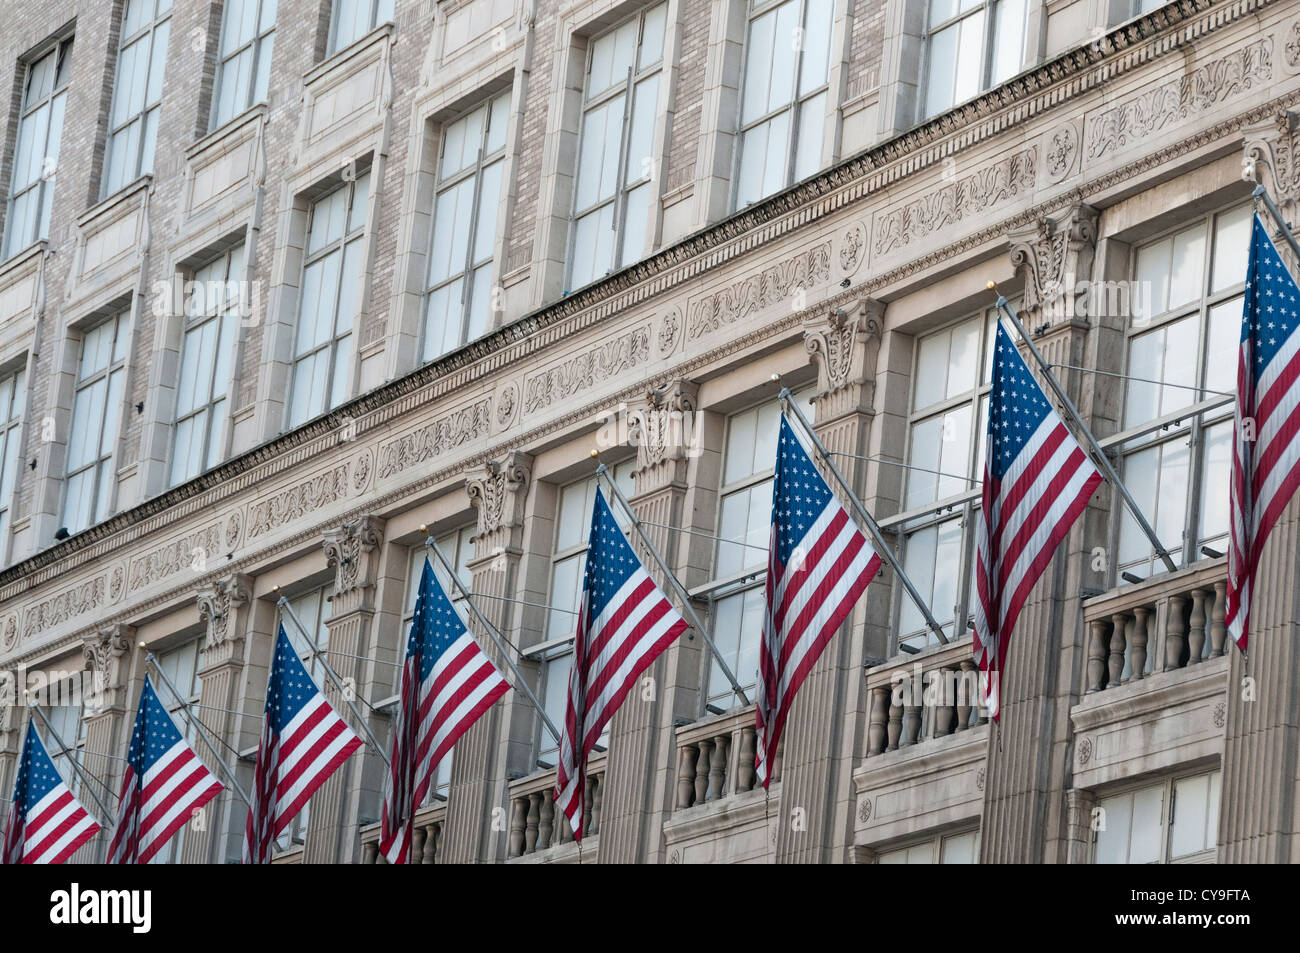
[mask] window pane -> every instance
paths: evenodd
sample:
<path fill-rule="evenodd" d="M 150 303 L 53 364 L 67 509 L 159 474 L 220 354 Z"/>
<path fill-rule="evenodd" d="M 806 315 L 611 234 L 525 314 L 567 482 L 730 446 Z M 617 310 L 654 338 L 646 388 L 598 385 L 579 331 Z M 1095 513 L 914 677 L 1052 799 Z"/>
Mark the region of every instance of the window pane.
<path fill-rule="evenodd" d="M 746 56 L 741 122 L 746 125 L 764 114 L 767 110 L 769 84 L 772 78 L 771 67 L 776 19 L 775 12 L 770 12 L 753 20 L 750 25 Z"/>
<path fill-rule="evenodd" d="M 1167 238 L 1145 246 L 1139 249 L 1136 260 L 1136 278 L 1139 290 L 1134 303 L 1135 318 L 1144 318 L 1149 319 L 1167 310 L 1168 294 L 1168 286 L 1172 240 Z M 1140 303 L 1150 300 L 1150 314 L 1144 314 Z"/>
<path fill-rule="evenodd" d="M 1245 282 L 1252 218 L 1252 209 L 1248 204 L 1219 214 L 1215 221 L 1214 260 L 1210 286 L 1211 293 Z"/>
<path fill-rule="evenodd" d="M 984 42 L 984 14 L 982 10 L 961 20 L 959 26 L 960 34 L 955 75 L 954 103 L 963 102 L 977 95 L 985 87 L 981 70 Z"/>
<path fill-rule="evenodd" d="M 1140 790 L 1133 795 L 1132 822 L 1128 862 L 1134 864 L 1158 862 L 1161 852 L 1160 846 L 1162 831 L 1162 807 L 1164 788 L 1163 785 Z"/>
<path fill-rule="evenodd" d="M 1027 0 L 999 0 L 995 5 L 995 22 L 993 42 L 993 58 L 991 72 L 991 81 L 995 86 L 1020 72 L 1024 54 L 1027 7 Z"/>
<path fill-rule="evenodd" d="M 978 831 L 972 831 L 965 833 L 944 837 L 942 843 L 940 864 L 975 864 L 978 860 Z"/>
<path fill-rule="evenodd" d="M 1173 239 L 1168 308 L 1173 309 L 1201 298 L 1205 256 L 1205 226 L 1199 225 L 1175 235 Z"/>
<path fill-rule="evenodd" d="M 1172 826 L 1170 856 L 1176 858 L 1199 852 L 1215 845 L 1206 841 L 1208 822 L 1210 775 L 1203 775 L 1198 777 L 1181 779 L 1174 782 L 1175 811 Z"/>
<path fill-rule="evenodd" d="M 799 106 L 798 141 L 796 146 L 795 167 L 793 181 L 800 181 L 816 173 L 822 166 L 822 141 L 827 95 L 824 91 Z"/>
<path fill-rule="evenodd" d="M 1221 476 L 1232 471 L 1232 444 L 1233 422 L 1229 419 L 1205 430 L 1200 509 L 1200 527 L 1197 551 L 1194 558 L 1201 559 L 1200 546 L 1227 536 L 1230 525 L 1230 480 Z"/>
<path fill-rule="evenodd" d="M 832 0 L 808 0 L 805 21 L 804 51 L 800 68 L 800 94 L 804 95 L 826 84 L 828 77 L 831 31 L 834 15 Z"/>
<path fill-rule="evenodd" d="M 1129 830 L 1132 818 L 1132 794 L 1100 799 L 1098 803 L 1100 814 L 1101 824 L 1097 833 L 1095 859 L 1098 864 L 1122 864 L 1128 862 L 1128 848 Z"/>

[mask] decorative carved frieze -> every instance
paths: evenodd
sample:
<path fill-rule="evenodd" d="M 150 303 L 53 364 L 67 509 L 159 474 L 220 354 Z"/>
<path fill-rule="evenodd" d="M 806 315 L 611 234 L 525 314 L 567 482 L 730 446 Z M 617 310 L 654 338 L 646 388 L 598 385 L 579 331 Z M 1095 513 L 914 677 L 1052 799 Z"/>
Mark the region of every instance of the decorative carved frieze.
<path fill-rule="evenodd" d="M 1265 36 L 1247 45 L 1169 81 L 1145 89 L 1116 106 L 1104 110 L 1089 120 L 1087 128 L 1087 154 L 1089 159 L 1096 159 L 1120 150 L 1166 127 L 1183 121 L 1239 94 L 1267 84 L 1272 79 L 1273 37 Z"/>
<path fill-rule="evenodd" d="M 512 451 L 501 461 L 487 464 L 481 477 L 467 482 L 466 491 L 477 512 L 476 554 L 479 551 L 478 540 L 492 538 L 522 526 L 526 498 L 531 477 L 532 456 L 519 451 Z"/>
<path fill-rule="evenodd" d="M 108 574 L 104 573 L 28 608 L 24 618 L 24 639 L 29 639 L 44 631 L 102 607 L 106 604 L 108 592 Z"/>
<path fill-rule="evenodd" d="M 1025 272 L 1024 307 L 1049 320 L 1083 312 L 1069 306 L 1067 296 L 1072 298 L 1082 293 L 1091 277 L 1097 237 L 1098 211 L 1090 206 L 1080 203 L 1054 217 L 1040 216 L 1032 226 L 1010 233 L 1010 254 L 1013 265 Z"/>
<path fill-rule="evenodd" d="M 804 321 L 804 344 L 818 369 L 817 401 L 819 422 L 823 422 L 849 412 L 871 412 L 874 395 L 875 372 L 883 325 L 884 304 L 873 298 L 862 298 L 854 306 L 834 309 Z"/>
<path fill-rule="evenodd" d="M 944 227 L 961 222 L 1007 200 L 1031 191 L 1035 184 L 1037 173 L 1037 147 L 1031 147 L 1011 155 L 952 183 L 930 192 L 879 218 L 875 228 L 874 253 L 880 255 L 902 248 Z"/>
<path fill-rule="evenodd" d="M 128 591 L 132 593 L 161 581 L 182 570 L 205 572 L 207 560 L 222 550 L 224 521 L 219 521 L 202 529 L 135 558 L 130 563 Z"/>
<path fill-rule="evenodd" d="M 200 616 L 207 625 L 204 647 L 207 663 L 214 661 L 213 652 L 220 652 L 228 657 L 233 654 L 237 643 L 245 639 L 246 621 L 243 610 L 252 603 L 252 584 L 249 576 L 239 573 L 233 573 L 199 589 L 196 600 Z"/>
<path fill-rule="evenodd" d="M 378 479 L 386 479 L 470 441 L 489 434 L 491 423 L 491 398 L 484 398 L 436 419 L 428 424 L 382 445 L 379 452 Z"/>
<path fill-rule="evenodd" d="M 687 330 L 687 339 L 692 341 L 711 333 L 726 325 L 732 325 L 756 313 L 786 301 L 798 293 L 830 280 L 831 242 L 827 240 L 693 303 Z"/>
<path fill-rule="evenodd" d="M 584 391 L 598 384 L 644 365 L 650 360 L 650 326 L 646 324 L 620 334 L 525 380 L 523 414 L 531 414 Z"/>
<path fill-rule="evenodd" d="M 349 494 L 348 463 L 343 463 L 309 480 L 300 483 L 252 505 L 247 537 L 254 538 L 344 498 Z"/>
<path fill-rule="evenodd" d="M 380 549 L 383 541 L 383 522 L 371 516 L 365 516 L 325 532 L 322 545 L 327 558 L 328 565 L 336 571 L 334 596 L 346 595 L 360 589 L 370 589 L 376 584 Z"/>

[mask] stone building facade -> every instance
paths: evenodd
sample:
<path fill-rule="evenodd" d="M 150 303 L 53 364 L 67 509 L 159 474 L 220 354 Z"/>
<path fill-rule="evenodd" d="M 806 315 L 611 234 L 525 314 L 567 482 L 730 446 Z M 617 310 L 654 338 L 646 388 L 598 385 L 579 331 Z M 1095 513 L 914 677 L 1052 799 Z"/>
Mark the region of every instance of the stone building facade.
<path fill-rule="evenodd" d="M 51 718 L 97 796 L 111 810 L 149 651 L 202 725 L 218 755 L 248 789 L 282 592 L 305 625 L 297 644 L 319 676 L 322 649 L 384 741 L 427 525 L 547 708 L 561 707 L 597 448 L 743 683 L 754 683 L 777 390 L 793 390 L 947 631 L 948 644 L 929 637 L 890 572 L 875 580 L 798 695 L 771 790 L 754 789 L 752 709 L 731 694 L 696 634 L 670 647 L 620 709 L 590 766 L 583 849 L 564 833 L 551 801 L 555 748 L 523 693 L 511 692 L 462 738 L 419 817 L 415 848 L 423 862 L 1297 861 L 1298 502 L 1289 505 L 1265 551 L 1248 668 L 1223 637 L 1226 465 L 1251 187 L 1262 181 L 1291 216 L 1300 193 L 1295 106 L 1300 99 L 1300 4 L 1278 0 L 999 0 L 659 0 L 4 0 L 0 108 L 0 450 L 0 666 L 27 685 L 94 677 L 89 700 L 49 699 Z M 972 668 L 967 626 L 993 280 L 1011 299 L 1174 556 L 1169 573 L 1102 487 L 1037 585 L 1016 629 L 997 727 L 967 697 L 907 695 L 902 685 L 960 684 Z M 367 748 L 332 777 L 281 841 L 276 862 L 375 862 L 383 761 Z M 245 808 L 230 785 L 159 859 L 199 864 L 238 861 Z M 26 712 L 9 704 L 0 721 L 0 790 L 10 791 Z M 101 835 L 77 859 L 102 859 Z"/>

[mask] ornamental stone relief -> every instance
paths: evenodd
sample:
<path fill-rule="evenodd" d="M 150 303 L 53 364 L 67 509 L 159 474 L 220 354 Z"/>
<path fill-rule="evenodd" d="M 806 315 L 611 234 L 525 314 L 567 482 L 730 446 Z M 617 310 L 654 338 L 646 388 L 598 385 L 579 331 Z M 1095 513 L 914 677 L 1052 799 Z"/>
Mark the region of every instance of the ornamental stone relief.
<path fill-rule="evenodd" d="M 1267 35 L 1246 46 L 1197 68 L 1185 75 L 1144 90 L 1117 106 L 1102 111 L 1087 122 L 1087 154 L 1089 159 L 1097 159 L 1147 137 L 1167 126 L 1181 122 L 1239 94 L 1266 84 L 1272 77 L 1273 38 Z"/>
<path fill-rule="evenodd" d="M 222 522 L 219 521 L 196 532 L 174 541 L 132 560 L 130 566 L 128 591 L 132 594 L 185 569 L 201 572 L 205 570 L 207 559 L 221 551 L 223 537 Z"/>
<path fill-rule="evenodd" d="M 485 466 L 481 477 L 467 481 L 466 491 L 471 503 L 477 509 L 477 525 L 474 540 L 476 553 L 491 552 L 494 544 L 504 545 L 511 531 L 522 526 L 525 502 L 531 477 L 532 456 L 519 451 L 512 451 L 501 461 L 492 461 Z"/>
<path fill-rule="evenodd" d="M 487 436 L 490 430 L 491 398 L 485 398 L 437 419 L 431 423 L 382 445 L 379 450 L 378 479 L 386 479 L 477 438 Z"/>
<path fill-rule="evenodd" d="M 691 308 L 686 340 L 694 341 L 726 325 L 734 324 L 753 314 L 783 302 L 800 292 L 830 280 L 831 258 L 831 242 L 826 241 L 765 269 L 695 302 Z"/>
<path fill-rule="evenodd" d="M 650 325 L 646 324 L 608 340 L 560 364 L 525 380 L 523 413 L 527 415 L 546 408 L 612 378 L 646 364 L 650 359 Z"/>
<path fill-rule="evenodd" d="M 200 617 L 208 624 L 204 647 L 205 652 L 210 653 L 227 648 L 232 641 L 242 640 L 243 635 L 238 626 L 238 617 L 240 610 L 252 602 L 252 584 L 249 576 L 236 573 L 200 588 L 196 600 Z M 208 662 L 214 660 L 209 656 Z"/>
<path fill-rule="evenodd" d="M 257 537 L 346 497 L 349 492 L 349 465 L 344 463 L 324 473 L 254 504 L 250 512 L 248 535 L 250 539 Z"/>
<path fill-rule="evenodd" d="M 107 599 L 107 574 L 103 574 L 28 608 L 24 620 L 24 639 L 30 639 L 41 632 L 105 606 Z"/>
<path fill-rule="evenodd" d="M 1047 319 L 1068 317 L 1084 312 L 1074 307 L 1066 307 L 1066 296 L 1085 293 L 1077 290 L 1091 277 L 1097 235 L 1098 211 L 1082 202 L 1052 218 L 1041 216 L 1029 227 L 1010 234 L 1012 264 L 1025 272 L 1024 307 Z"/>
<path fill-rule="evenodd" d="M 682 312 L 679 307 L 674 306 L 669 308 L 661 318 L 657 337 L 658 353 L 661 358 L 667 357 L 675 351 L 681 339 L 682 326 L 684 322 Z"/>
<path fill-rule="evenodd" d="M 857 272 L 863 261 L 866 244 L 866 228 L 860 223 L 856 223 L 844 232 L 840 242 L 839 259 L 841 273 L 846 277 L 850 277 Z"/>
<path fill-rule="evenodd" d="M 1037 176 L 1037 146 L 1011 155 L 955 182 L 928 193 L 880 217 L 876 226 L 873 250 L 877 256 L 902 248 L 942 228 L 964 221 L 1005 201 L 1032 190 Z"/>
<path fill-rule="evenodd" d="M 1067 122 L 1054 130 L 1047 136 L 1044 152 L 1044 170 L 1049 183 L 1056 184 L 1064 180 L 1077 171 L 1080 153 L 1079 147 L 1080 137 L 1078 126 L 1073 122 Z"/>
<path fill-rule="evenodd" d="M 326 532 L 322 543 L 328 564 L 336 572 L 334 596 L 350 593 L 360 587 L 372 587 L 375 583 L 378 566 L 377 552 L 383 541 L 383 523 L 372 517 L 366 516 Z"/>

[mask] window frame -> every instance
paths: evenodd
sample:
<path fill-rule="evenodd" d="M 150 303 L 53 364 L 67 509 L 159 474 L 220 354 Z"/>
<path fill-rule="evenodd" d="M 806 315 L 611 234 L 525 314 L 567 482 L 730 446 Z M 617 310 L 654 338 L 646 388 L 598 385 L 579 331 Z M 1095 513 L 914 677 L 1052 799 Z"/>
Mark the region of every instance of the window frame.
<path fill-rule="evenodd" d="M 0 567 L 8 564 L 13 509 L 25 447 L 23 433 L 27 400 L 27 365 L 25 354 L 22 363 L 11 367 L 0 375 L 0 393 L 8 392 L 3 398 L 3 406 L 7 407 L 7 414 L 0 417 Z M 9 488 L 5 492 L 6 481 Z"/>
<path fill-rule="evenodd" d="M 394 22 L 395 14 L 395 0 L 332 0 L 326 51 L 326 58 L 332 57 L 361 39 L 384 23 Z M 370 9 L 368 18 L 369 26 L 344 44 L 339 42 L 339 29 L 341 25 L 341 12 L 345 4 L 369 4 Z M 387 7 L 387 16 L 382 19 L 380 17 Z"/>
<path fill-rule="evenodd" d="M 163 0 L 140 0 L 151 4 L 153 14 L 137 31 L 119 36 L 114 66 L 113 93 L 108 114 L 103 160 L 101 164 L 100 199 L 107 199 L 143 176 L 152 173 L 156 150 L 156 139 L 161 118 L 163 84 L 165 79 L 167 62 L 167 49 L 164 45 L 161 67 L 163 75 L 158 78 L 159 100 L 151 108 L 148 98 L 149 88 L 152 84 L 158 30 L 166 25 L 167 31 L 166 43 L 170 44 L 170 28 L 173 10 L 173 0 L 165 0 L 168 5 L 165 11 L 157 13 L 158 6 Z M 141 42 L 148 35 L 149 60 L 144 79 L 144 100 L 140 111 L 132 114 L 115 127 L 113 120 L 119 97 L 123 91 L 120 71 L 123 51 Z M 138 120 L 142 129 L 131 164 L 132 174 L 125 176 L 117 186 L 110 188 L 116 171 L 113 165 L 113 147 L 118 136 L 126 132 Z M 154 142 L 150 145 L 148 134 L 148 115 L 156 109 L 158 116 L 153 129 Z M 119 28 L 125 27 L 125 17 L 132 0 L 123 0 L 120 10 Z M 146 152 L 150 153 L 149 167 L 145 169 L 144 160 Z"/>
<path fill-rule="evenodd" d="M 257 79 L 268 39 L 272 45 L 270 54 L 273 60 L 275 35 L 278 27 L 279 0 L 244 0 L 256 6 L 253 36 L 234 50 L 223 54 L 222 48 L 231 11 L 228 2 L 224 7 L 217 37 L 216 68 L 212 90 L 212 103 L 208 127 L 210 132 L 222 127 L 259 103 L 266 102 L 269 97 L 269 63 L 268 68 L 268 91 L 265 97 L 257 98 Z M 225 119 L 221 119 L 221 100 L 227 80 L 227 68 L 245 52 L 251 50 L 251 60 L 249 68 L 250 83 L 245 103 L 232 106 L 232 112 Z M 272 18 L 269 29 L 260 30 L 264 7 L 269 3 L 275 3 L 277 7 L 276 15 Z"/>
<path fill-rule="evenodd" d="M 996 57 L 997 18 L 996 13 L 998 4 L 1010 0 L 981 0 L 966 10 L 957 9 L 952 16 L 936 24 L 930 22 L 932 0 L 925 0 L 925 27 L 922 35 L 924 64 L 921 73 L 923 85 L 918 87 L 921 121 L 931 119 L 972 100 L 1023 71 L 1029 42 L 1029 25 L 1033 15 L 1034 0 L 1025 0 L 1025 18 L 1022 27 L 1020 58 L 1016 70 L 1004 80 L 994 81 L 993 74 Z M 982 13 L 984 18 L 983 31 L 980 46 L 979 87 L 971 95 L 959 98 L 960 91 L 954 89 L 952 102 L 942 108 L 934 109 L 929 101 L 930 80 L 933 57 L 933 39 L 936 34 L 955 27 L 960 30 L 960 22 L 977 14 Z M 956 84 L 956 76 L 954 72 L 954 88 Z"/>
<path fill-rule="evenodd" d="M 1175 857 L 1171 855 L 1177 807 L 1176 792 L 1178 783 L 1206 778 L 1211 785 L 1216 774 L 1219 782 L 1219 801 L 1215 808 L 1222 806 L 1222 765 L 1209 766 L 1202 765 L 1194 768 L 1182 768 L 1158 778 L 1147 778 L 1141 781 L 1122 783 L 1109 790 L 1094 793 L 1096 808 L 1100 809 L 1102 802 L 1117 797 L 1134 796 L 1141 792 L 1157 789 L 1161 789 L 1160 830 L 1160 856 L 1147 865 L 1180 865 L 1217 862 L 1217 846 Z M 1088 864 L 1100 865 L 1097 856 L 1100 830 L 1092 829 L 1088 850 Z M 1126 842 L 1126 851 L 1132 851 L 1132 812 Z M 1214 818 L 1216 836 L 1218 831 L 1217 813 Z M 1123 865 L 1131 863 L 1127 859 Z"/>
<path fill-rule="evenodd" d="M 884 858 L 906 852 L 910 852 L 921 847 L 929 847 L 931 851 L 929 865 L 943 865 L 943 853 L 945 845 L 951 840 L 973 834 L 975 839 L 973 846 L 973 864 L 979 864 L 979 854 L 982 838 L 982 829 L 978 826 L 967 826 L 930 833 L 926 836 L 897 842 L 873 850 L 874 855 L 873 862 L 878 865 L 889 865 L 896 862 Z M 909 860 L 902 860 L 901 864 L 909 864 Z"/>

